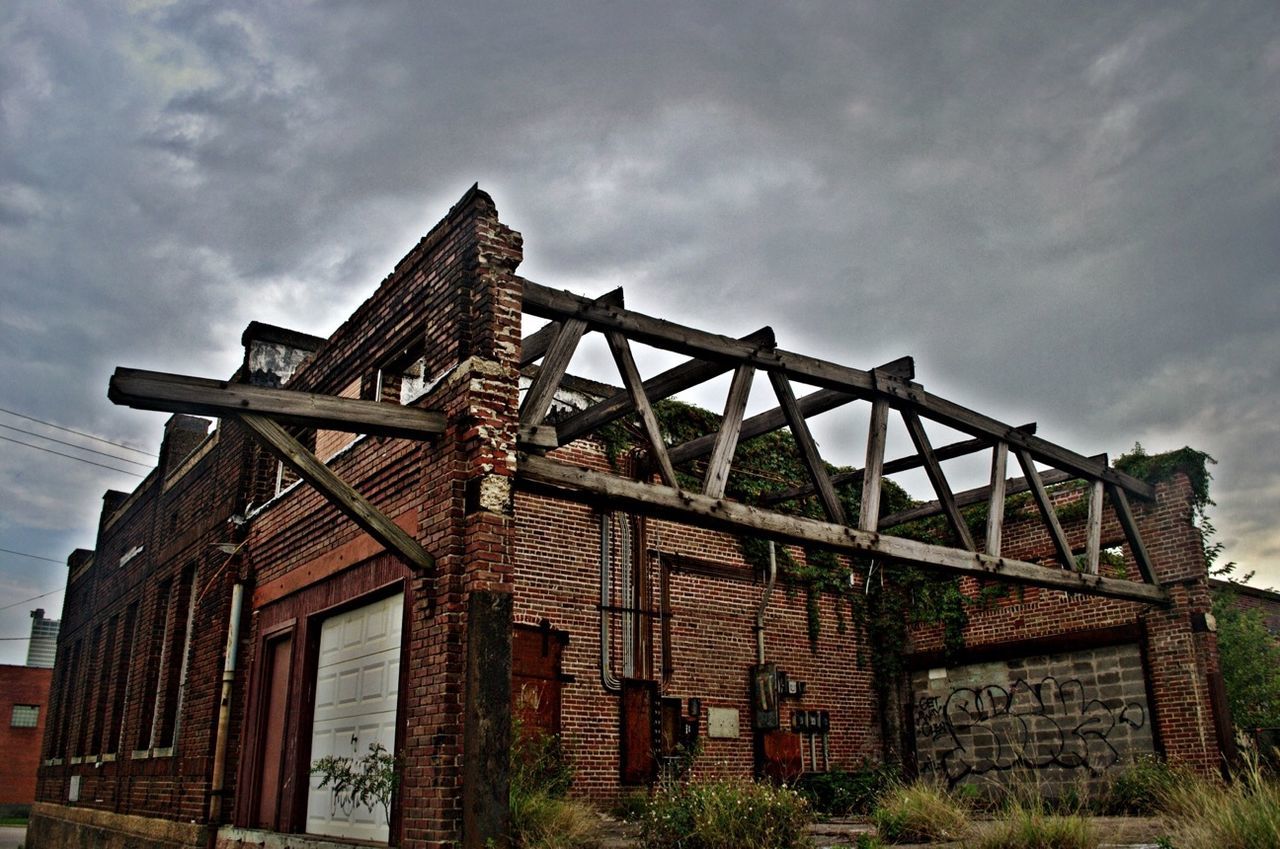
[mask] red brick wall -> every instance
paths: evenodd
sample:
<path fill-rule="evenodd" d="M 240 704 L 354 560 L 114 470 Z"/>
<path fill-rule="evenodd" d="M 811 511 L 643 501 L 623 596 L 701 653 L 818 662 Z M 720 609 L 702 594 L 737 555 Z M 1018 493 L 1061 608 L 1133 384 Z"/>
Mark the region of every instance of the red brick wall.
<path fill-rule="evenodd" d="M 36 774 L 40 758 L 41 744 L 48 712 L 47 706 L 52 677 L 52 669 L 4 665 L 0 669 L 0 755 L 0 806 L 13 805 L 30 805 L 36 797 Z M 39 707 L 38 723 L 36 728 L 11 728 L 13 705 L 34 705 Z"/>

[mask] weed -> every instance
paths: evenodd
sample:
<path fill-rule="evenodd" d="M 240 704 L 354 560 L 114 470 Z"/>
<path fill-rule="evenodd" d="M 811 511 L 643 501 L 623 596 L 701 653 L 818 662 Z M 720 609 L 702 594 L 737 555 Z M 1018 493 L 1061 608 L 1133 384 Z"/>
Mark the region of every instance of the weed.
<path fill-rule="evenodd" d="M 1272 849 L 1280 845 L 1280 782 L 1264 773 L 1255 761 L 1245 767 L 1234 783 L 1226 786 L 1205 778 L 1189 775 L 1161 794 L 1160 802 L 1174 826 L 1172 837 L 1176 839 L 1179 849 Z"/>
<path fill-rule="evenodd" d="M 897 784 L 888 789 L 881 797 L 872 815 L 880 837 L 889 842 L 923 842 L 958 839 L 967 828 L 969 819 L 964 806 L 941 786 L 923 782 L 908 785 Z"/>
<path fill-rule="evenodd" d="M 810 845 L 804 827 L 812 820 L 809 806 L 801 795 L 788 788 L 736 779 L 724 779 L 707 782 L 674 783 L 661 786 L 651 801 L 648 812 L 641 821 L 641 845 L 647 849 L 797 849 Z"/>
<path fill-rule="evenodd" d="M 1011 801 L 1002 816 L 973 843 L 979 849 L 1093 849 L 1100 843 L 1089 819 L 1080 813 L 1056 813 L 1048 811 L 1043 804 L 1034 802 L 1029 804 L 1018 801 Z"/>
<path fill-rule="evenodd" d="M 836 769 L 826 773 L 814 773 L 803 776 L 796 784 L 796 790 L 802 794 L 817 813 L 829 816 L 847 816 L 853 814 L 868 814 L 875 806 L 878 799 L 897 779 L 898 771 L 894 766 L 868 764 L 859 769 L 848 771 Z"/>

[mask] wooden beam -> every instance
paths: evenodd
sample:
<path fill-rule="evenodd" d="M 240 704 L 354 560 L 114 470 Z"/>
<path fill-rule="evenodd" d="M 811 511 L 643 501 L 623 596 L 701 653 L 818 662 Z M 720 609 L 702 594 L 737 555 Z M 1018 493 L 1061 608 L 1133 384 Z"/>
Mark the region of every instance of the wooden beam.
<path fill-rule="evenodd" d="M 537 427 L 543 423 L 578 343 L 587 328 L 587 324 L 582 320 L 572 319 L 563 322 L 555 338 L 550 344 L 542 366 L 527 392 L 519 412 L 520 426 Z"/>
<path fill-rule="evenodd" d="M 358 433 L 415 439 L 433 438 L 445 430 L 445 415 L 413 407 L 272 388 L 173 374 L 117 367 L 109 382 L 108 397 L 113 403 L 138 409 L 218 416 L 246 413 L 257 413 L 299 426 Z"/>
<path fill-rule="evenodd" d="M 1106 489 L 1133 556 L 1141 574 L 1148 583 L 1158 584 L 1153 564 L 1143 542 L 1134 516 L 1124 490 L 1114 485 L 1108 484 Z"/>
<path fill-rule="evenodd" d="M 274 421 L 262 415 L 251 413 L 239 413 L 239 419 L 267 449 L 314 487 L 333 505 L 390 550 L 396 552 L 411 566 L 423 572 L 432 572 L 435 566 L 434 558 L 412 537 L 388 518 L 358 492 L 339 478 L 312 453 Z"/>
<path fill-rule="evenodd" d="M 663 481 L 670 487 L 677 488 L 678 484 L 673 467 L 667 455 L 665 443 L 660 427 L 644 390 L 644 386 L 633 357 L 626 337 L 621 333 L 610 331 L 605 334 L 610 349 L 618 368 L 625 387 L 631 394 L 633 404 L 639 416 L 649 442 L 650 455 Z"/>
<path fill-rule="evenodd" d="M 912 408 L 902 408 L 901 414 L 910 436 L 918 454 L 924 461 L 924 468 L 952 528 L 964 548 L 971 551 L 977 551 L 971 534 L 963 517 L 960 512 L 939 461 L 936 457 L 922 423 Z"/>
<path fill-rule="evenodd" d="M 1000 556 L 1001 551 L 1004 514 L 1006 503 L 1006 478 L 1008 447 L 1005 442 L 998 442 L 993 446 L 988 503 L 988 517 L 985 540 L 985 552 L 992 556 Z"/>
<path fill-rule="evenodd" d="M 940 461 L 953 459 L 982 451 L 991 447 L 991 442 L 983 437 L 951 443 L 934 449 L 934 455 Z M 813 493 L 812 485 L 806 484 L 767 494 L 758 500 L 757 504 L 770 505 L 806 496 Z M 885 462 L 880 474 L 887 475 L 922 467 L 925 461 L 919 454 L 915 454 Z M 858 484 L 863 480 L 865 469 L 856 469 L 835 474 L 831 477 L 833 484 L 838 486 L 845 483 Z M 1019 430 L 1035 433 L 1035 422 L 1019 426 Z"/>
<path fill-rule="evenodd" d="M 810 544 L 837 551 L 876 557 L 957 573 L 1043 586 L 1062 590 L 1165 605 L 1170 602 L 1162 588 L 1136 582 L 1091 575 L 898 538 L 815 520 L 782 514 L 739 503 L 635 481 L 588 469 L 562 464 L 543 456 L 520 454 L 515 484 L 525 491 L 585 503 L 608 509 L 620 509 L 706 528 L 762 536 L 789 543 Z"/>
<path fill-rule="evenodd" d="M 805 419 L 787 377 L 779 372 L 769 372 L 769 376 L 790 430 L 799 450 L 800 456 L 806 467 L 827 517 L 832 523 L 845 524 L 844 511 Z"/>
<path fill-rule="evenodd" d="M 644 383 L 645 395 L 653 403 L 712 379 L 735 368 L 733 364 L 719 361 L 690 360 L 651 378 Z M 635 410 L 630 392 L 625 389 L 565 419 L 557 428 L 561 446 Z M 766 326 L 742 338 L 758 345 L 771 346 L 775 343 L 773 330 Z"/>
<path fill-rule="evenodd" d="M 882 527 L 889 528 L 906 523 L 943 514 L 943 509 L 937 501 L 929 501 L 904 511 L 884 517 L 881 522 Z M 965 507 L 984 502 L 990 503 L 993 492 L 992 486 L 984 486 L 955 493 L 955 499 L 958 506 Z M 1072 473 L 1056 470 L 1051 470 L 1040 474 L 1043 485 L 1049 486 L 1076 479 Z M 1006 479 L 1004 483 L 1005 497 L 1030 491 L 1030 485 L 1024 477 Z"/>
<path fill-rule="evenodd" d="M 802 414 L 806 416 L 815 415 L 857 400 L 855 396 L 830 390 L 819 390 L 799 398 L 797 403 Z M 780 406 L 745 419 L 742 425 L 739 441 L 745 441 L 784 427 L 787 423 L 785 414 Z M 674 464 L 678 465 L 710 454 L 714 446 L 715 434 L 707 434 L 672 448 L 669 453 Z"/>
<path fill-rule="evenodd" d="M 552 321 L 537 331 L 524 337 L 521 344 L 521 354 L 519 364 L 523 367 L 535 362 L 543 357 L 556 337 L 562 324 L 557 321 Z M 593 302 L 600 305 L 620 307 L 624 305 L 623 289 L 619 287 L 596 298 Z"/>
<path fill-rule="evenodd" d="M 713 498 L 723 497 L 738 438 L 755 370 L 750 364 L 742 364 L 735 371 L 726 400 L 724 411 L 704 480 L 704 494 Z"/>
<path fill-rule="evenodd" d="M 862 531 L 871 532 L 878 530 L 885 447 L 886 443 L 889 406 L 887 401 L 881 399 L 873 402 L 870 419 L 865 464 L 863 471 L 859 526 Z"/>
<path fill-rule="evenodd" d="M 1102 513 L 1104 494 L 1104 484 L 1100 481 L 1094 481 L 1090 487 L 1088 521 L 1087 526 L 1086 567 L 1089 574 L 1098 574 L 1101 543 Z"/>
<path fill-rule="evenodd" d="M 1015 451 L 1025 478 L 1029 484 L 1033 499 L 1038 507 L 1047 530 L 1048 530 L 1058 558 L 1064 569 L 1077 572 L 1075 559 L 1043 481 L 1035 465 L 1033 457 L 1027 450 L 1020 448 Z"/>
<path fill-rule="evenodd" d="M 887 374 L 877 374 L 782 350 L 761 350 L 725 336 L 694 329 L 632 311 L 607 309 L 593 305 L 590 299 L 525 281 L 522 306 L 527 313 L 558 320 L 574 318 L 586 321 L 592 328 L 617 330 L 636 341 L 699 358 L 726 359 L 736 362 L 748 362 L 765 371 L 779 371 L 793 379 L 865 399 L 884 398 L 898 405 L 911 404 L 921 416 L 973 436 L 1006 440 L 1010 446 L 1027 450 L 1035 459 L 1090 479 L 1100 478 L 1148 500 L 1154 497 L 1154 486 L 1035 436 L 1027 434 L 997 420 L 928 393 L 918 385 Z"/>

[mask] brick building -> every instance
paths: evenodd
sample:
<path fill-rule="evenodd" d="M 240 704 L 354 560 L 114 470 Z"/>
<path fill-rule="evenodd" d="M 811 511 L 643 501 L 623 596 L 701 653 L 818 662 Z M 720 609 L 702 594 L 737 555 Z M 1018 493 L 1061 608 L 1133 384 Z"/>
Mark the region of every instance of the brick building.
<path fill-rule="evenodd" d="M 478 846 L 503 836 L 510 718 L 559 734 L 578 771 L 574 792 L 602 802 L 652 782 L 664 755 L 696 728 L 703 742 L 698 772 L 790 774 L 902 755 L 955 781 L 1016 766 L 1095 775 L 1140 752 L 1166 752 L 1208 771 L 1218 767 L 1221 713 L 1202 552 L 1185 477 L 1149 484 L 927 396 L 898 363 L 865 373 L 774 351 L 771 331 L 729 341 L 624 311 L 614 294 L 589 302 L 518 278 L 522 239 L 499 221 L 491 198 L 473 188 L 401 262 L 369 299 L 327 340 L 255 323 L 244 332 L 245 362 L 230 382 L 179 380 L 183 391 L 168 396 L 144 375 L 117 373 L 112 400 L 171 411 L 158 468 L 131 494 L 107 492 L 95 551 L 73 553 L 31 845 L 251 846 L 278 832 L 419 846 Z M 970 616 L 958 655 L 926 624 L 903 636 L 904 672 L 888 681 L 879 658 L 890 651 L 857 618 L 853 600 L 891 581 L 900 562 L 960 573 L 963 591 L 977 594 L 987 579 L 1015 580 L 1026 589 Z M 827 522 L 767 511 L 724 497 L 737 442 L 779 427 L 788 424 L 811 480 Z M 886 462 L 873 425 L 866 469 L 833 486 L 803 423 L 806 413 L 854 400 L 864 390 L 882 424 L 890 406 L 901 408 L 920 452 L 912 459 Z M 933 449 L 919 428 L 916 407 L 984 435 L 972 442 L 996 451 L 986 545 L 979 554 L 938 466 L 961 447 Z M 946 545 L 895 538 L 880 503 L 880 468 L 927 467 L 958 543 Z M 322 756 L 358 756 L 378 743 L 398 756 L 399 789 L 388 813 L 344 804 L 309 776 Z M 735 373 L 722 426 L 667 451 L 648 400 L 723 372 Z M 781 541 L 796 564 L 830 547 L 841 581 L 808 587 L 795 572 L 772 593 L 765 568 L 743 546 L 744 530 Z M 627 389 L 621 390 L 562 377 L 579 335 L 604 327 Z M 639 383 L 626 335 L 696 353 L 694 362 Z M 1004 453 L 1026 455 L 1025 480 L 1038 501 L 1072 520 L 1005 508 Z M 742 419 L 753 368 L 770 372 L 780 411 Z M 1048 492 L 1034 462 L 1048 457 L 1087 486 Z M 789 368 L 827 388 L 797 400 L 783 375 Z M 545 329 L 521 337 L 522 313 L 554 318 Z M 639 422 L 621 436 L 601 428 L 635 411 Z M 705 492 L 677 475 L 705 475 Z M 221 415 L 216 427 L 189 412 Z M 1124 487 L 1140 496 L 1130 511 Z"/>
<path fill-rule="evenodd" d="M 4 723 L 0 728 L 0 816 L 25 815 L 36 798 L 36 778 L 42 739 L 46 725 L 47 707 L 52 675 L 51 669 L 31 666 L 0 665 L 0 716 Z"/>

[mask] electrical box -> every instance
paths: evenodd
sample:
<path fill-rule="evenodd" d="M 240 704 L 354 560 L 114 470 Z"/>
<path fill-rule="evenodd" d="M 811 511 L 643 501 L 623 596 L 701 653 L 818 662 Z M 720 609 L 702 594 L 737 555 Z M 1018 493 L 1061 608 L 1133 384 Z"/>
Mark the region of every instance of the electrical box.
<path fill-rule="evenodd" d="M 779 675 L 775 664 L 768 663 L 752 667 L 752 729 L 759 731 L 777 730 L 780 725 L 779 698 Z M 709 720 L 708 734 L 715 737 Z"/>
<path fill-rule="evenodd" d="M 722 708 L 710 707 L 708 711 L 707 731 L 710 738 L 736 738 L 740 735 L 739 726 L 739 711 L 734 708 Z"/>

